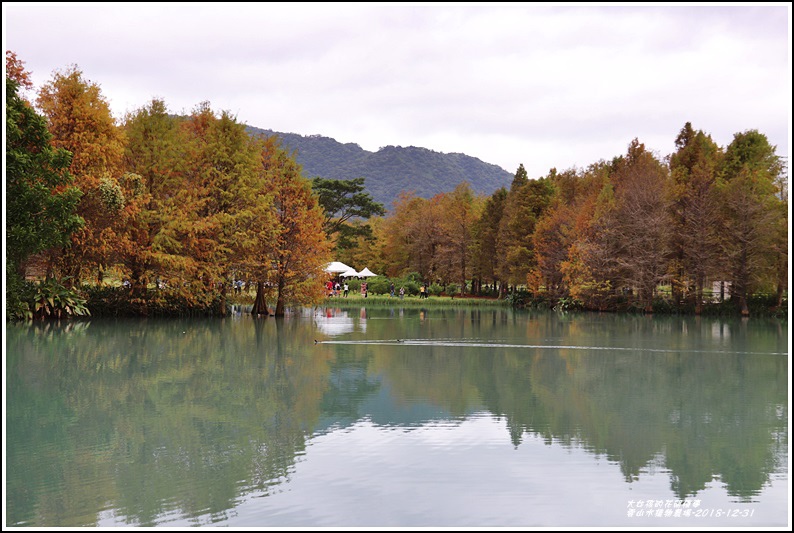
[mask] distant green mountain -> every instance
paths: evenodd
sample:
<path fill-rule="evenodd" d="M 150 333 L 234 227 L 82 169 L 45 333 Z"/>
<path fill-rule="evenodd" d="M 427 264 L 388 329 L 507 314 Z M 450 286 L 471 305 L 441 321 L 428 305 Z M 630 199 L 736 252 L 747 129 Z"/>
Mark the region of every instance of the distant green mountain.
<path fill-rule="evenodd" d="M 500 167 L 460 153 L 442 153 L 423 148 L 387 146 L 373 152 L 365 150 L 355 143 L 341 143 L 331 138 L 318 135 L 303 136 L 298 134 L 278 132 L 247 126 L 249 133 L 280 137 L 283 147 L 296 153 L 296 159 L 303 169 L 303 175 L 308 178 L 321 177 L 327 179 L 351 179 L 364 176 L 366 189 L 375 201 L 382 203 L 387 210 L 391 210 L 394 201 L 402 191 L 411 191 L 418 197 L 429 198 L 439 193 L 452 191 L 461 182 L 467 181 L 474 192 L 489 195 L 501 187 L 509 187 L 514 175 Z"/>

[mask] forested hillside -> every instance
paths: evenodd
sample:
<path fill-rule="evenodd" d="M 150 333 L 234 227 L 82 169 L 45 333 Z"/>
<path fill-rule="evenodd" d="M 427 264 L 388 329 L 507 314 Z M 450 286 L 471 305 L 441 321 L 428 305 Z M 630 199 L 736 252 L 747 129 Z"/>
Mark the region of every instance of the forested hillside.
<path fill-rule="evenodd" d="M 501 187 L 508 187 L 513 177 L 512 173 L 500 167 L 460 153 L 442 153 L 419 147 L 386 146 L 375 152 L 365 150 L 355 143 L 341 143 L 331 138 L 318 135 L 304 136 L 292 133 L 285 133 L 248 126 L 248 131 L 253 134 L 275 135 L 281 139 L 284 147 L 291 152 L 296 150 L 296 160 L 303 168 L 303 173 L 306 178 L 321 177 L 328 179 L 348 179 L 364 177 L 366 189 L 376 201 L 382 203 L 387 210 L 391 210 L 393 202 L 402 191 L 412 191 L 418 197 L 429 198 L 439 193 L 452 191 L 461 182 L 468 182 L 474 192 L 488 196 Z"/>

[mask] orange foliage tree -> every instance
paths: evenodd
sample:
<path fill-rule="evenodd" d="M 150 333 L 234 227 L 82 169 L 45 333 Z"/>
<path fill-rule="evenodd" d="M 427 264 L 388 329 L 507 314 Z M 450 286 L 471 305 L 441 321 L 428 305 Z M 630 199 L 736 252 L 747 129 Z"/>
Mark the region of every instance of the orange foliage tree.
<path fill-rule="evenodd" d="M 479 293 L 485 284 L 492 283 L 495 292 L 500 281 L 498 274 L 498 255 L 497 251 L 502 249 L 499 239 L 499 230 L 508 193 L 506 188 L 500 188 L 485 200 L 480 216 L 475 222 L 473 228 L 472 260 L 473 272 L 473 292 Z"/>
<path fill-rule="evenodd" d="M 252 314 L 267 314 L 265 298 L 270 295 L 276 300 L 274 316 L 284 316 L 287 306 L 319 302 L 323 298 L 324 267 L 331 259 L 331 244 L 323 230 L 324 214 L 312 190 L 310 181 L 302 176 L 300 167 L 295 160 L 279 143 L 274 136 L 262 140 L 260 151 L 260 170 L 267 188 L 273 195 L 273 202 L 270 214 L 274 228 L 273 238 L 260 241 L 265 280 L 258 283 L 257 294 Z"/>
<path fill-rule="evenodd" d="M 17 58 L 16 53 L 6 49 L 6 77 L 18 83 L 19 89 L 25 90 L 29 90 L 33 88 L 33 84 L 30 73 L 24 66 L 25 62 Z"/>
<path fill-rule="evenodd" d="M 439 258 L 439 272 L 442 281 L 453 281 L 460 284 L 461 295 L 466 292 L 466 284 L 472 272 L 472 257 L 474 241 L 474 224 L 479 219 L 484 203 L 484 199 L 476 195 L 467 182 L 462 182 L 452 192 L 440 194 L 440 200 L 441 208 L 446 215 L 442 220 L 441 226 L 444 237 L 437 251 Z"/>
<path fill-rule="evenodd" d="M 186 280 L 184 273 L 188 265 L 177 234 L 169 230 L 170 221 L 181 213 L 178 193 L 183 189 L 185 169 L 187 162 L 186 152 L 189 141 L 185 133 L 180 127 L 180 120 L 170 114 L 165 103 L 157 98 L 125 116 L 124 128 L 128 141 L 125 152 L 125 163 L 130 175 L 137 177 L 138 195 L 141 199 L 139 210 L 126 220 L 124 238 L 120 239 L 119 260 L 125 277 L 129 277 L 133 290 L 142 292 L 149 282 L 159 278 L 172 286 L 181 287 Z"/>
<path fill-rule="evenodd" d="M 123 174 L 124 134 L 116 125 L 107 102 L 98 85 L 84 79 L 81 71 L 75 65 L 64 72 L 56 72 L 51 81 L 42 87 L 36 102 L 47 120 L 53 147 L 69 150 L 73 155 L 69 171 L 74 177 L 74 184 L 83 192 L 77 213 L 85 219 L 85 226 L 72 235 L 71 246 L 62 249 L 56 259 L 62 273 L 71 277 L 71 282 L 77 282 L 94 272 L 101 279 L 104 268 L 113 261 L 113 256 L 118 244 L 119 216 L 126 204 L 125 190 L 120 180 Z"/>
<path fill-rule="evenodd" d="M 247 260 L 244 233 L 248 227 L 249 213 L 257 199 L 252 191 L 263 186 L 258 176 L 258 149 L 255 142 L 240 123 L 226 111 L 217 114 L 212 111 L 208 102 L 202 102 L 182 125 L 188 139 L 188 150 L 184 185 L 178 192 L 179 216 L 170 219 L 164 230 L 173 234 L 181 244 L 181 253 L 189 260 L 191 281 L 203 284 L 203 290 L 213 296 L 219 295 L 221 308 L 225 307 L 225 296 L 232 281 L 242 275 L 239 263 Z M 268 218 L 263 218 L 259 223 L 268 224 Z"/>

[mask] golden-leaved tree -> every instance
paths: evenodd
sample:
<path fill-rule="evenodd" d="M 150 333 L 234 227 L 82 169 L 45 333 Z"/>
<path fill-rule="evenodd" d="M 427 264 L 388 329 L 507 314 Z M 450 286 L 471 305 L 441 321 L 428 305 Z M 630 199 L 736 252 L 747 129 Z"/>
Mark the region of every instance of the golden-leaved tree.
<path fill-rule="evenodd" d="M 142 202 L 139 211 L 126 221 L 124 238 L 121 239 L 120 260 L 124 275 L 129 278 L 134 291 L 144 291 L 149 282 L 159 278 L 172 286 L 181 287 L 186 280 L 183 274 L 189 265 L 183 250 L 183 245 L 171 227 L 171 220 L 181 215 L 180 192 L 184 188 L 187 160 L 186 152 L 190 142 L 185 132 L 180 126 L 181 120 L 170 114 L 164 100 L 154 99 L 147 104 L 125 116 L 124 127 L 128 142 L 125 151 L 125 163 L 131 180 L 136 182 Z"/>
<path fill-rule="evenodd" d="M 474 224 L 479 219 L 484 203 L 484 199 L 476 196 L 467 182 L 462 182 L 451 192 L 441 194 L 441 209 L 447 214 L 442 220 L 442 227 L 444 238 L 438 249 L 440 278 L 444 281 L 454 282 L 460 284 L 461 294 L 466 292 L 466 283 L 472 272 L 472 258 L 474 242 Z"/>
<path fill-rule="evenodd" d="M 501 248 L 498 252 L 499 260 L 497 269 L 500 279 L 514 286 L 526 283 L 535 272 L 537 265 L 532 237 L 538 220 L 542 217 L 549 205 L 553 193 L 553 189 L 549 178 L 529 179 L 522 163 L 516 172 L 507 197 L 502 218 L 500 222 L 499 239 Z"/>
<path fill-rule="evenodd" d="M 272 193 L 273 202 L 269 215 L 274 226 L 272 234 L 264 234 L 259 242 L 262 277 L 258 279 L 257 294 L 252 311 L 253 315 L 268 314 L 267 298 L 275 299 L 275 317 L 284 316 L 287 306 L 315 303 L 323 298 L 324 267 L 331 259 L 331 244 L 323 229 L 324 213 L 312 191 L 311 182 L 302 176 L 301 169 L 292 155 L 282 148 L 275 136 L 261 140 L 259 168 L 266 189 Z"/>
<path fill-rule="evenodd" d="M 611 165 L 602 161 L 589 166 L 582 178 L 582 185 L 577 187 L 572 202 L 574 216 L 568 239 L 567 259 L 561 262 L 560 267 L 564 282 L 570 296 L 577 302 L 588 308 L 603 310 L 607 309 L 613 304 L 615 288 L 618 282 L 616 273 L 611 257 L 614 240 L 608 240 L 609 217 L 615 206 L 614 188 L 609 179 Z"/>
<path fill-rule="evenodd" d="M 415 233 L 414 221 L 421 218 L 421 208 L 426 200 L 416 197 L 413 193 L 401 192 L 395 201 L 390 215 L 385 218 L 379 233 L 379 237 L 382 243 L 382 249 L 385 271 L 388 276 L 397 277 L 409 272 L 412 267 L 419 273 L 422 265 L 414 250 L 418 237 Z"/>
<path fill-rule="evenodd" d="M 74 184 L 83 192 L 77 212 L 85 221 L 85 226 L 72 235 L 71 246 L 62 249 L 55 259 L 62 273 L 71 277 L 72 282 L 80 281 L 90 273 L 97 273 L 101 281 L 103 269 L 111 262 L 118 245 L 120 214 L 125 208 L 130 191 L 125 191 L 122 179 L 125 139 L 122 130 L 118 128 L 111 114 L 108 103 L 101 93 L 100 86 L 86 79 L 76 65 L 64 71 L 54 73 L 52 80 L 41 88 L 36 104 L 46 118 L 54 147 L 66 149 L 73 154 L 69 171 L 74 177 Z"/>
<path fill-rule="evenodd" d="M 241 265 L 248 261 L 250 252 L 245 235 L 250 228 L 250 214 L 257 206 L 260 199 L 254 191 L 263 187 L 258 172 L 259 163 L 257 143 L 249 136 L 244 126 L 226 111 L 215 114 L 207 102 L 201 102 L 182 125 L 189 142 L 184 186 L 177 192 L 179 210 L 177 217 L 172 217 L 163 229 L 181 243 L 181 253 L 188 258 L 190 269 L 186 272 L 198 292 L 213 297 L 219 296 L 220 312 L 225 308 L 225 295 L 233 279 L 239 279 L 243 273 Z M 270 221 L 264 216 L 259 223 L 267 225 Z"/>

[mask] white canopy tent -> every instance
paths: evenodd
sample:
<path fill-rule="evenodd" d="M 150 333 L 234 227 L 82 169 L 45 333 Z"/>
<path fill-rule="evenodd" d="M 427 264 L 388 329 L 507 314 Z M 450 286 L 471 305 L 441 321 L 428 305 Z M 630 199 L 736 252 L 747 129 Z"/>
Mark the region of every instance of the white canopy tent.
<path fill-rule="evenodd" d="M 374 273 L 369 270 L 369 269 L 365 267 L 362 271 L 358 272 L 357 275 L 359 277 L 371 277 L 376 276 L 378 275 Z"/>
<path fill-rule="evenodd" d="M 328 264 L 324 269 L 325 272 L 333 274 L 337 274 L 345 272 L 349 270 L 354 270 L 349 266 L 339 261 L 335 261 Z"/>
<path fill-rule="evenodd" d="M 340 274 L 340 277 L 353 277 L 358 276 L 358 274 L 356 270 L 352 268 L 349 269 L 349 270 Z"/>

